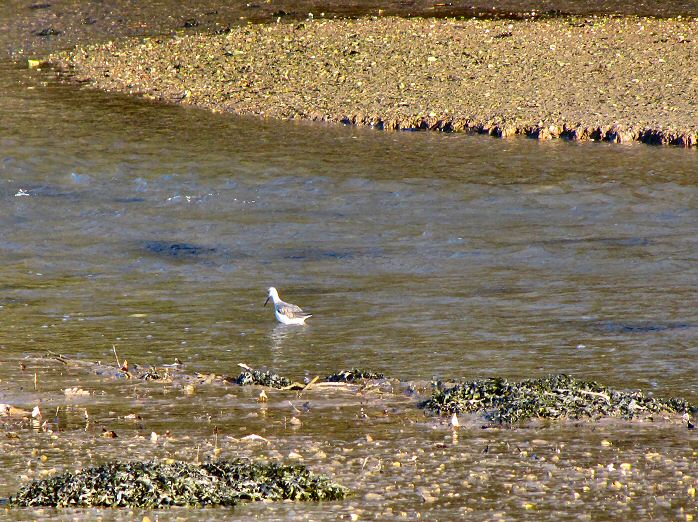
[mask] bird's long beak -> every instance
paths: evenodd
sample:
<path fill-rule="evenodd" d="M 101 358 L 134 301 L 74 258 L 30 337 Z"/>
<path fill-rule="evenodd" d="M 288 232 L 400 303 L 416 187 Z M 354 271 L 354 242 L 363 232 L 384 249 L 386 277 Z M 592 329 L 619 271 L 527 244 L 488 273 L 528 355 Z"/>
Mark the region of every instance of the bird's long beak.
<path fill-rule="evenodd" d="M 264 305 L 262 306 L 266 306 L 270 298 L 270 297 L 269 295 L 265 301 Z"/>

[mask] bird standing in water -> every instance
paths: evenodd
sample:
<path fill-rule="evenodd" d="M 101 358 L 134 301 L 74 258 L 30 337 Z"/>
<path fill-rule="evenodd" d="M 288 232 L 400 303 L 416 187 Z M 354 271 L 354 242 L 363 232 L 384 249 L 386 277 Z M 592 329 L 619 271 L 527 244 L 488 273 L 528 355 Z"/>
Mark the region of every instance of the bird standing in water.
<path fill-rule="evenodd" d="M 264 304 L 266 306 L 270 299 L 273 301 L 275 314 L 276 318 L 280 323 L 288 325 L 300 325 L 305 324 L 305 320 L 312 316 L 312 314 L 307 314 L 299 307 L 293 304 L 287 303 L 281 300 L 277 290 L 273 287 L 268 288 L 268 296 Z"/>

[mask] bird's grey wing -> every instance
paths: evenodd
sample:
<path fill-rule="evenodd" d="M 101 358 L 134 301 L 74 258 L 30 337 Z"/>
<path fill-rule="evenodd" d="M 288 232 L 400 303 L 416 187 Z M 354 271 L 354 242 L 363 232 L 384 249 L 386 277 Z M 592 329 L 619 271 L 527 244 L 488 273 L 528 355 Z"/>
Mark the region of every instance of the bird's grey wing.
<path fill-rule="evenodd" d="M 301 308 L 296 305 L 283 302 L 279 302 L 276 306 L 277 311 L 282 314 L 290 318 L 304 317 L 311 314 L 305 313 Z"/>

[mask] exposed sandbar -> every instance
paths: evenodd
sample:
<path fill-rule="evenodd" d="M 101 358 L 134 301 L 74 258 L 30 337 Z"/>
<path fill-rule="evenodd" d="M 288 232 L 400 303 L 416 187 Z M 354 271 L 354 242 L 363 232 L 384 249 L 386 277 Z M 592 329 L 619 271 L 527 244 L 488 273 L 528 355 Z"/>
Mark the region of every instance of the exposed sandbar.
<path fill-rule="evenodd" d="M 376 126 L 387 129 L 425 129 L 480 132 L 503 137 L 519 134 L 546 140 L 556 137 L 696 146 L 698 142 L 698 75 L 695 62 L 698 55 L 698 19 L 606 18 L 573 18 L 505 21 L 379 17 L 354 20 L 309 20 L 304 22 L 240 26 L 224 34 L 129 39 L 84 47 L 51 56 L 51 61 L 98 88 L 224 111 L 275 118 L 316 120 Z"/>

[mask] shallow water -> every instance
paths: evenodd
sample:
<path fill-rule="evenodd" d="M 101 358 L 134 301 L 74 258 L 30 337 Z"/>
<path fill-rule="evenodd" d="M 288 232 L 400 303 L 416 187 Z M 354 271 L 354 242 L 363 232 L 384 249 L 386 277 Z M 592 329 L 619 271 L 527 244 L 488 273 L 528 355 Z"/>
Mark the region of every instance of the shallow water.
<path fill-rule="evenodd" d="M 2 201 L 3 324 L 0 341 L 11 353 L 40 353 L 48 349 L 71 355 L 102 357 L 115 343 L 121 356 L 169 363 L 177 357 L 203 369 L 214 363 L 227 371 L 238 363 L 269 364 L 300 375 L 360 364 L 405 379 L 500 374 L 519 377 L 564 371 L 632 387 L 659 388 L 668 393 L 698 394 L 696 351 L 697 201 L 695 152 L 668 148 L 582 144 L 421 133 L 391 133 L 361 129 L 240 119 L 193 110 L 143 103 L 55 84 L 40 73 L 5 70 L 0 195 Z M 315 315 L 306 328 L 277 327 L 270 309 L 262 307 L 269 286 Z"/>
<path fill-rule="evenodd" d="M 477 420 L 455 445 L 440 421 L 427 420 L 399 395 L 370 406 L 371 399 L 311 396 L 314 411 L 301 430 L 290 431 L 288 397 L 279 395 L 260 418 L 254 391 L 213 389 L 191 398 L 162 386 L 120 382 L 32 362 L 49 350 L 80 360 L 114 360 L 113 348 L 132 364 L 172 364 L 178 357 L 189 372 L 238 374 L 238 363 L 270 367 L 299 380 L 358 365 L 406 380 L 500 376 L 517 379 L 563 372 L 614 386 L 698 399 L 698 240 L 698 152 L 679 149 L 425 133 L 397 133 L 358 128 L 240 118 L 111 96 L 58 83 L 49 73 L 0 64 L 0 262 L 2 269 L 0 300 L 0 401 L 28 409 L 40 402 L 45 412 L 59 406 L 56 424 L 65 434 L 57 441 L 45 433 L 22 432 L 19 442 L 3 442 L 18 453 L 3 456 L 0 496 L 7 496 L 18 485 L 31 448 L 56 448 L 49 466 L 86 465 L 127 452 L 137 458 L 168 455 L 189 458 L 210 443 L 212 424 L 224 426 L 220 436 L 267 432 L 282 456 L 295 447 L 313 456 L 322 447 L 330 460 L 349 448 L 352 470 L 306 458 L 362 492 L 352 504 L 242 507 L 243 516 L 264 518 L 346 516 L 356 504 L 373 516 L 414 515 L 425 507 L 415 489 L 438 470 L 364 477 L 365 458 L 395 459 L 394 451 L 426 441 L 426 450 L 443 452 L 426 461 L 447 466 L 441 499 L 462 470 L 493 473 L 501 466 L 533 466 L 528 474 L 550 478 L 541 462 L 520 464 L 520 453 L 484 463 L 472 448 L 488 445 L 489 432 L 479 433 Z M 639 460 L 660 442 L 664 457 L 689 469 L 681 473 L 695 476 L 696 435 L 674 425 L 657 430 L 626 426 L 605 428 L 615 438 L 643 441 L 626 447 L 621 457 Z M 577 446 L 565 474 L 584 460 L 604 462 L 595 428 L 580 434 L 569 426 L 549 432 L 496 432 L 494 445 L 530 444 L 530 439 L 553 439 L 547 447 Z M 499 504 L 511 491 L 490 491 L 475 479 L 477 495 L 467 488 L 449 501 L 428 506 L 435 519 L 453 518 L 469 505 L 484 519 L 498 511 L 526 513 L 519 494 L 508 509 Z M 305 327 L 280 327 L 263 303 L 270 285 L 314 315 Z M 364 406 L 380 418 L 383 407 L 398 407 L 408 420 L 356 425 Z M 77 385 L 95 392 L 80 405 L 66 408 L 62 389 Z M 538 501 L 537 508 L 558 518 L 577 517 L 582 507 L 574 499 L 565 510 Z M 390 502 L 362 499 L 366 492 L 391 482 L 400 486 Z M 168 450 L 148 443 L 150 431 L 171 430 L 177 439 Z M 98 437 L 103 425 L 134 437 L 117 443 Z M 385 441 L 382 449 L 360 444 L 368 432 Z M 667 464 L 656 478 L 672 484 L 677 469 Z M 675 518 L 685 501 L 652 513 Z M 122 418 L 135 410 L 147 416 L 140 426 Z M 600 491 L 586 506 L 603 506 L 608 499 Z M 85 431 L 84 405 L 98 421 Z M 612 517 L 644 512 L 617 508 Z M 20 360 L 30 357 L 29 369 L 20 370 Z M 34 512 L 14 512 L 14 516 L 45 516 Z M 272 450 L 243 450 L 254 457 Z M 399 494 L 412 483 L 410 495 Z"/>

